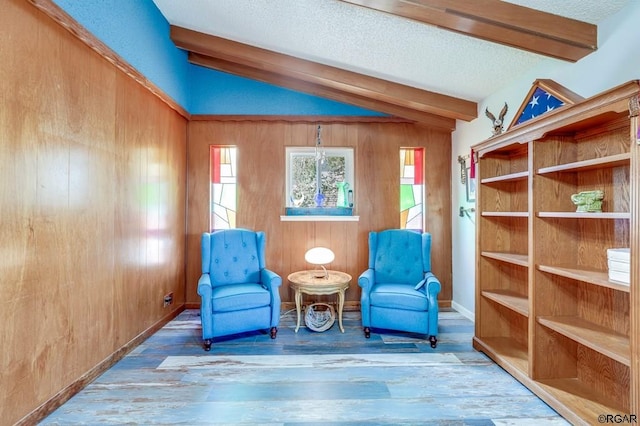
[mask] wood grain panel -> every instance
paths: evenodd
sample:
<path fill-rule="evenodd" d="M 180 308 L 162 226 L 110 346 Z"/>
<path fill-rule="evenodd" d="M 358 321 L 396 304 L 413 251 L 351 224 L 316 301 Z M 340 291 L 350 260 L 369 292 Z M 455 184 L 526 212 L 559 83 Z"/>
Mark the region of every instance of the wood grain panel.
<path fill-rule="evenodd" d="M 179 104 L 132 66 L 103 42 L 76 21 L 52 0 L 27 0 L 58 24 L 68 31 L 75 37 L 82 41 L 86 46 L 93 50 L 99 55 L 111 63 L 121 71 L 132 79 L 136 81 L 164 102 L 172 109 L 180 113 L 183 117 L 188 118 L 189 114 Z"/>
<path fill-rule="evenodd" d="M 150 327 L 162 321 L 184 303 L 184 236 L 186 185 L 186 118 L 28 2 L 11 0 L 3 4 L 0 73 L 0 99 L 7 108 L 0 109 L 0 218 L 0 236 L 3 242 L 0 259 L 0 293 L 4 295 L 0 316 L 0 384 L 0 422 L 33 424 L 112 362 Z M 174 292 L 174 306 L 162 308 L 162 295 Z M 33 57 L 38 59 L 43 66 L 34 66 Z"/>
<path fill-rule="evenodd" d="M 485 325 L 481 325 L 482 338 L 502 338 L 507 339 L 516 345 L 526 347 L 527 345 L 527 317 L 520 314 L 487 298 L 482 297 L 480 304 L 483 313 L 494 325 L 492 328 Z"/>
<path fill-rule="evenodd" d="M 496 0 L 486 0 L 482 3 L 445 0 L 425 0 L 421 1 L 393 0 L 341 0 L 346 2 L 363 6 L 382 11 L 471 36 L 562 59 L 576 61 L 592 52 L 597 46 L 597 26 L 591 24 Z"/>
<path fill-rule="evenodd" d="M 631 121 L 629 137 L 631 144 L 630 149 L 631 155 L 636 161 L 631 162 L 629 190 L 631 199 L 630 201 L 631 223 L 636 224 L 630 231 L 629 246 L 634 254 L 635 261 L 631 263 L 630 271 L 632 284 L 630 290 L 630 347 L 632 366 L 630 381 L 630 412 L 635 413 L 640 412 L 640 311 L 640 290 L 639 286 L 640 280 L 640 263 L 637 256 L 640 249 L 640 231 L 637 225 L 640 221 L 640 197 L 636 194 L 640 194 L 640 169 L 637 159 L 640 158 L 640 125 L 638 116 L 640 112 L 636 109 L 631 111 Z M 636 94 L 630 101 L 630 108 L 633 104 L 638 105 L 640 100 Z"/>
<path fill-rule="evenodd" d="M 533 326 L 535 335 L 535 343 L 530 352 L 532 353 L 531 364 L 531 378 L 535 380 L 540 380 L 554 378 L 574 378 L 577 374 L 577 368 L 576 363 L 578 347 L 577 343 L 564 337 L 552 330 L 541 325 L 536 321 Z"/>
<path fill-rule="evenodd" d="M 304 252 L 315 245 L 329 246 L 337 256 L 329 267 L 352 274 L 353 281 L 346 295 L 347 306 L 358 307 L 360 294 L 356 279 L 368 266 L 368 231 L 399 227 L 399 197 L 399 148 L 404 147 L 424 147 L 428 165 L 426 174 L 427 202 L 426 228 L 433 236 L 432 266 L 443 285 L 439 300 L 448 307 L 451 297 L 450 134 L 431 130 L 411 123 L 382 122 L 332 121 L 311 122 L 303 117 L 296 123 L 290 118 L 282 121 L 253 119 L 229 121 L 196 118 L 189 123 L 187 237 L 187 304 L 196 306 L 200 302 L 196 287 L 200 272 L 200 234 L 208 229 L 209 163 L 208 152 L 210 144 L 229 144 L 238 146 L 238 226 L 266 231 L 267 237 L 267 265 L 284 278 L 281 294 L 285 309 L 293 305 L 293 296 L 286 279 L 289 273 L 312 267 L 304 261 Z M 360 216 L 360 222 L 280 222 L 285 206 L 284 183 L 286 146 L 315 146 L 317 124 L 322 124 L 322 144 L 326 146 L 346 146 L 355 148 L 355 214 Z"/>
<path fill-rule="evenodd" d="M 490 239 L 498 247 L 508 241 L 488 223 L 507 214 L 483 211 L 498 208 L 503 195 L 491 187 L 519 179 L 520 175 L 498 176 L 506 168 L 501 159 L 516 161 L 517 154 L 510 149 L 520 141 L 530 141 L 528 196 L 529 272 L 529 374 L 517 378 L 571 421 L 579 424 L 592 422 L 599 414 L 608 412 L 635 413 L 638 407 L 638 292 L 635 283 L 638 271 L 637 253 L 638 235 L 638 149 L 640 138 L 637 121 L 639 111 L 638 82 L 632 81 L 565 109 L 529 122 L 475 146 L 481 157 L 479 204 L 482 208 L 476 244 L 481 256 L 489 256 L 501 262 L 510 262 L 518 257 L 493 253 L 485 254 L 482 249 Z M 486 259 L 477 260 L 478 279 L 476 293 L 479 308 L 474 345 L 485 351 L 500 364 L 508 367 L 513 358 L 512 352 L 521 352 L 523 347 L 506 338 L 486 339 L 481 335 L 502 335 L 517 328 L 505 327 L 508 322 L 491 310 L 483 290 L 501 276 L 488 268 Z M 631 285 L 618 284 L 607 279 L 607 248 L 631 247 Z M 602 212 L 576 213 L 570 198 L 576 192 L 600 189 L 606 194 Z M 516 305 L 522 300 L 511 301 L 512 293 L 493 292 L 489 297 L 504 306 Z M 514 187 L 504 192 L 506 196 L 519 195 Z M 511 273 L 511 281 L 520 279 L 517 274 Z"/>
<path fill-rule="evenodd" d="M 477 105 L 473 102 L 396 83 L 275 52 L 189 29 L 171 25 L 170 36 L 176 46 L 190 52 L 189 60 L 196 64 L 261 81 L 307 92 L 343 102 L 370 107 L 372 100 L 376 102 L 373 110 L 385 112 L 400 116 L 396 108 L 388 112 L 387 104 L 405 110 L 424 113 L 428 122 L 431 115 L 440 116 L 450 119 L 460 119 L 469 121 L 477 117 Z M 451 130 L 450 124 L 444 129 Z M 414 118 L 421 118 L 410 114 Z"/>
<path fill-rule="evenodd" d="M 630 369 L 626 366 L 585 347 L 581 346 L 578 349 L 578 367 L 577 378 L 582 382 L 592 389 L 593 395 L 605 395 L 615 407 L 619 407 L 622 413 L 635 413 L 630 408 L 629 392 L 630 374 Z"/>
<path fill-rule="evenodd" d="M 630 325 L 629 322 L 629 297 L 628 293 L 601 287 L 582 284 L 578 286 L 578 313 L 580 317 L 588 321 L 614 331 L 625 336 L 629 336 Z"/>

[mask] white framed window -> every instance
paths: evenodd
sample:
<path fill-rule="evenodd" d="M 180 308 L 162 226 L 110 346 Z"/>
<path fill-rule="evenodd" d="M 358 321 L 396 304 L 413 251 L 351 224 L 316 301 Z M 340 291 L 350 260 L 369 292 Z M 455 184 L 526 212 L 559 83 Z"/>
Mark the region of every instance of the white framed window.
<path fill-rule="evenodd" d="M 354 149 L 343 147 L 328 147 L 319 149 L 314 147 L 286 147 L 286 198 L 287 207 L 318 207 L 317 201 L 321 201 L 320 206 L 325 207 L 353 207 L 354 179 Z"/>

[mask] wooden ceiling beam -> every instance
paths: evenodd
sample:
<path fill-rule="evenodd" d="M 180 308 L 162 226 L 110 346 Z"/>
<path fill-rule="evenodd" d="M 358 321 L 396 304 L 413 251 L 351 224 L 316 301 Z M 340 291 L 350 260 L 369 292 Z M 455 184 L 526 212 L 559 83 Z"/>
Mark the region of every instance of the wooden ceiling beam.
<path fill-rule="evenodd" d="M 262 81 L 296 89 L 292 84 L 299 84 L 297 90 L 301 90 L 302 84 L 312 93 L 324 96 L 332 95 L 331 99 L 342 97 L 341 101 L 382 112 L 389 112 L 391 108 L 408 114 L 413 111 L 419 114 L 471 121 L 477 117 L 477 103 L 412 87 L 301 59 L 176 26 L 171 26 L 171 39 L 177 47 L 199 55 L 198 60 L 207 57 L 212 59 L 209 66 L 213 66 L 214 60 L 224 61 L 225 64 L 237 64 L 236 72 L 227 67 L 226 72 L 232 72 L 238 75 L 253 78 L 259 76 Z M 396 114 L 412 120 L 417 115 L 412 113 L 413 117 Z"/>
<path fill-rule="evenodd" d="M 388 103 L 352 94 L 289 77 L 284 76 L 265 70 L 249 67 L 236 63 L 191 52 L 188 56 L 188 62 L 201 66 L 271 84 L 337 101 L 354 105 L 374 111 L 388 114 L 417 122 L 427 126 L 449 131 L 455 130 L 456 120 Z"/>
<path fill-rule="evenodd" d="M 597 50 L 597 26 L 592 24 L 517 5 L 499 0 L 468 1 L 454 0 L 340 0 L 344 2 L 361 6 L 410 19 L 473 37 L 563 60 L 574 62 Z"/>

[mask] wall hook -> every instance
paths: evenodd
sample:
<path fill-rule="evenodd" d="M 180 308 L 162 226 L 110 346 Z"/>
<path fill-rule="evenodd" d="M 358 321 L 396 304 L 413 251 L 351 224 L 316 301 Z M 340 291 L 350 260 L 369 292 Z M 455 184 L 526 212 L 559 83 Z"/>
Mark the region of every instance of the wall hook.
<path fill-rule="evenodd" d="M 465 214 L 468 218 L 472 219 L 472 216 L 469 214 L 471 213 L 475 213 L 475 209 L 474 207 L 466 208 L 462 206 L 460 206 L 459 211 L 459 216 L 464 218 Z"/>

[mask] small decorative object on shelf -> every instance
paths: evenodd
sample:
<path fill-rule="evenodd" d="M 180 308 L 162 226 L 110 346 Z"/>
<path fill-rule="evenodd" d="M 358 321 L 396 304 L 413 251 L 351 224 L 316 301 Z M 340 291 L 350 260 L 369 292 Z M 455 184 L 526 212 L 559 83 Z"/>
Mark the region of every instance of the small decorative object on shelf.
<path fill-rule="evenodd" d="M 305 200 L 305 196 L 302 192 L 299 197 L 300 198 L 294 198 L 293 194 L 290 198 L 292 203 L 294 207 L 300 207 L 304 201 Z"/>
<path fill-rule="evenodd" d="M 346 182 L 336 182 L 337 190 L 337 200 L 336 207 L 349 207 L 348 194 L 350 184 Z"/>
<path fill-rule="evenodd" d="M 317 192 L 314 199 L 317 208 L 318 207 L 322 207 L 325 201 L 326 197 L 321 192 Z"/>
<path fill-rule="evenodd" d="M 503 131 L 504 117 L 508 110 L 508 106 L 506 101 L 497 119 L 486 107 L 485 114 L 492 122 L 493 127 L 492 134 L 495 135 L 501 134 Z"/>
<path fill-rule="evenodd" d="M 305 320 L 305 324 L 311 331 L 322 332 L 328 330 L 335 323 L 335 311 L 331 305 L 323 303 L 315 303 L 307 306 L 304 319 Z"/>
<path fill-rule="evenodd" d="M 602 201 L 604 197 L 604 192 L 601 190 L 594 190 L 592 191 L 583 191 L 579 193 L 571 195 L 571 200 L 577 207 L 576 212 L 602 212 Z"/>
<path fill-rule="evenodd" d="M 581 96 L 575 93 L 550 79 L 537 79 L 533 84 L 520 107 L 515 114 L 512 122 L 507 129 L 511 129 L 513 127 L 524 123 L 529 120 L 540 116 L 555 110 L 566 105 L 572 105 L 583 100 Z"/>

